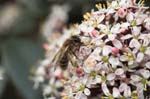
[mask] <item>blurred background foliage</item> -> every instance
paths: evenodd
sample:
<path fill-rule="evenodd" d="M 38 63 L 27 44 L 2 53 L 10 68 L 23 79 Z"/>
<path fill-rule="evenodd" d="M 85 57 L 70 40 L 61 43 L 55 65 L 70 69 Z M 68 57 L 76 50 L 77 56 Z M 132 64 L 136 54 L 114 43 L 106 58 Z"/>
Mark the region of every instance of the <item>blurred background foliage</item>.
<path fill-rule="evenodd" d="M 30 70 L 33 64 L 34 64 L 38 61 L 44 58 L 44 50 L 42 46 L 42 45 L 46 40 L 46 39 L 43 35 L 41 29 L 45 21 L 51 20 L 55 20 L 56 18 L 53 19 L 51 16 L 52 10 L 51 10 L 53 5 L 57 5 L 59 6 L 63 5 L 67 5 L 69 10 L 65 13 L 68 17 L 67 16 L 67 20 L 61 20 L 61 22 L 64 21 L 60 26 L 60 28 L 64 26 L 64 23 L 66 26 L 72 23 L 81 22 L 83 13 L 87 12 L 85 11 L 90 11 L 95 5 L 96 1 L 94 0 L 0 0 L 0 68 L 1 68 L 5 71 L 4 75 L 4 79 L 0 82 L 0 99 L 42 99 L 42 93 L 40 89 L 38 90 L 34 90 L 33 88 L 33 84 L 31 80 L 29 80 Z M 145 0 L 145 4 L 150 6 L 150 2 L 149 0 Z M 50 29 L 54 23 L 52 22 L 50 25 L 48 24 L 47 28 Z M 57 26 L 60 21 L 56 21 L 56 28 Z M 49 32 L 49 30 L 47 31 L 43 31 L 45 32 Z M 60 17 L 62 17 L 61 14 Z M 55 8 L 54 11 L 55 13 Z"/>

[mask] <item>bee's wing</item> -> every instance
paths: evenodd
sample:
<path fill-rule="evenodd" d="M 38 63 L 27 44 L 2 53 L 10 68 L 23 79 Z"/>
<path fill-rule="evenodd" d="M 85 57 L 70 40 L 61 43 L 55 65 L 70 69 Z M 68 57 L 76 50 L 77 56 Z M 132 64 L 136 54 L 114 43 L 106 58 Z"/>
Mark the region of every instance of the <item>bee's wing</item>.
<path fill-rule="evenodd" d="M 60 59 L 59 57 L 62 56 L 62 51 L 61 50 L 63 49 L 59 49 L 59 50 L 54 56 L 51 62 L 51 64 L 55 65 Z"/>
<path fill-rule="evenodd" d="M 72 66 L 77 67 L 78 65 L 76 61 L 73 57 L 76 57 L 74 53 L 71 51 L 69 51 L 68 54 L 69 61 L 71 62 Z"/>
<path fill-rule="evenodd" d="M 55 66 L 59 65 L 60 60 L 61 60 L 64 55 L 65 52 L 67 51 L 68 47 L 64 48 L 60 48 L 59 50 L 54 57 L 51 62 L 52 65 Z"/>

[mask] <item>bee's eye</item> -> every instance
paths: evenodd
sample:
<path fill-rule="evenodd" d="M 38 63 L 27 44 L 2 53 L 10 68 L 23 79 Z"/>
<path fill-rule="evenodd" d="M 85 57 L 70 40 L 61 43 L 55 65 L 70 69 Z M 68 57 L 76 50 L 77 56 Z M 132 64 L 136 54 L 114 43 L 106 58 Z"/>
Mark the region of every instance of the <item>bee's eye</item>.
<path fill-rule="evenodd" d="M 76 43 L 78 43 L 82 41 L 78 38 L 75 38 L 74 41 Z"/>
<path fill-rule="evenodd" d="M 76 43 L 80 43 L 81 41 L 79 37 L 75 36 L 73 36 L 73 41 Z"/>

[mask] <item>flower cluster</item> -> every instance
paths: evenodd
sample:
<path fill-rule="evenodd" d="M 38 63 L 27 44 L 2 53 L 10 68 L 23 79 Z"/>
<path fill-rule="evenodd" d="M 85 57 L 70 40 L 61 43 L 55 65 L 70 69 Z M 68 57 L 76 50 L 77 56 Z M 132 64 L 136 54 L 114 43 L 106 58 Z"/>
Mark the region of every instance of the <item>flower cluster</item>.
<path fill-rule="evenodd" d="M 81 24 L 77 25 L 72 29 L 66 31 L 64 35 L 58 39 L 57 43 L 49 46 L 49 54 L 47 59 L 42 62 L 42 66 L 39 67 L 36 72 L 37 78 L 42 82 L 48 82 L 44 87 L 44 95 L 50 95 L 51 99 L 56 99 L 61 97 L 64 99 L 118 99 L 130 99 L 128 98 L 137 99 L 144 99 L 143 95 L 144 91 L 147 91 L 150 84 L 150 15 L 149 8 L 144 6 L 140 3 L 136 4 L 133 0 L 116 0 L 111 3 L 107 9 L 98 9 L 98 11 L 93 11 L 85 15 L 86 18 Z M 60 48 L 62 44 L 70 35 L 79 35 L 81 40 L 84 44 L 84 46 L 81 46 L 80 49 L 75 52 L 76 56 L 76 62 L 77 66 L 72 66 L 72 64 L 69 64 L 67 70 L 63 70 L 58 66 L 54 69 L 51 65 L 50 61 L 51 61 L 50 57 Z"/>

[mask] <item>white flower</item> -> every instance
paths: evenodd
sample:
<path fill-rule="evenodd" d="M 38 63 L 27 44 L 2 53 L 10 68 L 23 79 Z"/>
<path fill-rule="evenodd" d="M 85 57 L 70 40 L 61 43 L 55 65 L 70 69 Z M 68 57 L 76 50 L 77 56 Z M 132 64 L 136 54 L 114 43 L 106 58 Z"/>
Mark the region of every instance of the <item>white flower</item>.
<path fill-rule="evenodd" d="M 129 86 L 125 88 L 127 89 L 124 90 L 124 95 L 127 99 L 128 98 L 131 96 L 131 88 Z"/>
<path fill-rule="evenodd" d="M 141 79 L 141 77 L 137 75 L 131 75 L 131 79 L 136 82 L 140 81 Z"/>
<path fill-rule="evenodd" d="M 96 83 L 101 83 L 102 81 L 101 76 L 100 75 L 96 75 L 95 79 Z"/>
<path fill-rule="evenodd" d="M 141 32 L 141 27 L 134 26 L 132 29 L 132 34 L 133 32 L 134 36 L 138 36 Z"/>
<path fill-rule="evenodd" d="M 114 34 L 109 34 L 108 37 L 109 40 L 107 41 L 111 40 L 112 42 L 116 37 L 116 35 Z M 106 41 L 106 40 L 105 39 L 105 41 Z"/>
<path fill-rule="evenodd" d="M 102 58 L 102 56 L 98 55 L 101 53 L 102 49 L 101 47 L 96 47 L 94 51 L 91 53 L 89 57 L 93 56 L 91 57 L 95 60 L 96 60 L 100 61 Z"/>
<path fill-rule="evenodd" d="M 121 24 L 121 28 L 128 29 L 128 27 L 131 25 L 127 22 L 125 22 Z"/>
<path fill-rule="evenodd" d="M 144 58 L 144 54 L 142 53 L 138 53 L 136 61 L 139 62 L 141 62 L 143 59 Z"/>
<path fill-rule="evenodd" d="M 44 95 L 48 94 L 52 92 L 52 90 L 50 86 L 45 86 L 44 89 L 43 93 Z"/>
<path fill-rule="evenodd" d="M 145 24 L 145 28 L 149 30 L 150 30 L 150 18 L 149 17 L 144 20 Z"/>
<path fill-rule="evenodd" d="M 76 93 L 75 99 L 87 99 L 87 97 L 82 93 L 84 92 L 80 91 Z"/>
<path fill-rule="evenodd" d="M 92 40 L 88 37 L 87 37 L 83 36 L 85 37 L 81 37 L 81 42 L 83 42 L 83 43 L 88 45 L 88 43 Z"/>
<path fill-rule="evenodd" d="M 119 23 L 115 25 L 111 28 L 111 33 L 116 34 L 120 33 L 120 31 L 121 25 Z"/>
<path fill-rule="evenodd" d="M 98 27 L 99 28 L 101 29 L 101 32 L 106 33 L 110 32 L 109 31 L 109 27 L 108 26 L 103 24 L 99 24 Z"/>
<path fill-rule="evenodd" d="M 103 41 L 100 39 L 94 39 L 90 42 L 92 43 L 96 46 L 98 47 L 99 46 L 103 45 Z"/>
<path fill-rule="evenodd" d="M 112 8 L 115 8 L 119 6 L 118 2 L 116 1 L 112 1 L 112 5 L 111 3 Z"/>
<path fill-rule="evenodd" d="M 104 20 L 105 16 L 103 13 L 102 15 L 98 16 L 97 21 L 99 23 L 100 23 Z"/>
<path fill-rule="evenodd" d="M 95 66 L 94 61 L 95 61 L 93 56 L 93 58 L 91 57 L 89 58 L 84 62 L 83 67 L 83 68 L 86 73 L 90 73 L 94 70 Z"/>
<path fill-rule="evenodd" d="M 142 76 L 147 79 L 150 77 L 150 71 L 149 70 L 141 69 L 139 71 Z"/>
<path fill-rule="evenodd" d="M 41 75 L 42 76 L 46 74 L 45 69 L 45 67 L 42 67 L 42 66 L 38 68 L 36 72 L 37 75 Z"/>
<path fill-rule="evenodd" d="M 117 67 L 120 63 L 119 58 L 115 57 L 110 57 L 109 60 L 110 65 L 111 64 L 113 68 L 116 68 L 116 65 Z"/>
<path fill-rule="evenodd" d="M 116 68 L 115 74 L 118 75 L 122 75 L 124 72 L 125 71 L 121 68 L 117 69 Z"/>
<path fill-rule="evenodd" d="M 126 88 L 127 90 L 127 84 L 125 83 L 121 83 L 120 87 L 119 85 L 119 90 L 120 92 L 124 92 L 125 90 Z"/>
<path fill-rule="evenodd" d="M 88 96 L 91 94 L 90 90 L 87 88 L 84 89 L 84 94 Z"/>
<path fill-rule="evenodd" d="M 50 97 L 47 99 L 56 99 L 56 97 Z"/>
<path fill-rule="evenodd" d="M 50 60 L 48 59 L 46 59 L 42 61 L 41 64 L 43 66 L 47 66 L 50 62 Z"/>
<path fill-rule="evenodd" d="M 105 45 L 103 48 L 102 52 L 103 56 L 108 56 L 111 52 L 112 47 L 110 46 Z"/>
<path fill-rule="evenodd" d="M 116 75 L 113 73 L 107 75 L 107 80 L 111 81 L 115 79 Z"/>
<path fill-rule="evenodd" d="M 150 47 L 147 47 L 145 53 L 146 54 L 150 56 Z"/>
<path fill-rule="evenodd" d="M 106 96 L 109 96 L 110 94 L 109 90 L 106 84 L 107 83 L 102 83 L 101 87 L 102 89 L 102 90 Z"/>
<path fill-rule="evenodd" d="M 138 49 L 142 46 L 141 45 L 137 39 L 132 39 L 130 42 L 129 47 Z"/>
<path fill-rule="evenodd" d="M 109 72 L 109 70 L 108 63 L 105 63 L 101 62 L 97 64 L 96 67 L 97 69 L 102 71 Z"/>
<path fill-rule="evenodd" d="M 128 22 L 132 22 L 134 19 L 134 13 L 130 12 L 128 13 L 127 14 L 126 19 Z"/>
<path fill-rule="evenodd" d="M 113 97 L 115 98 L 119 98 L 120 97 L 120 93 L 118 89 L 115 87 L 113 89 Z"/>
<path fill-rule="evenodd" d="M 113 45 L 119 49 L 122 49 L 122 43 L 118 40 L 116 39 L 112 41 Z"/>
<path fill-rule="evenodd" d="M 81 98 L 79 99 L 87 99 L 87 96 L 83 94 L 81 94 Z"/>
<path fill-rule="evenodd" d="M 137 11 L 136 20 L 137 25 L 139 25 L 143 24 L 144 21 L 147 16 L 148 15 L 143 15 L 141 12 L 143 11 L 139 11 L 138 13 Z"/>
<path fill-rule="evenodd" d="M 122 60 L 123 62 L 128 60 L 128 56 L 126 55 L 121 55 L 120 58 L 121 62 Z"/>
<path fill-rule="evenodd" d="M 146 62 L 145 65 L 149 70 L 150 68 L 150 62 Z"/>
<path fill-rule="evenodd" d="M 137 83 L 139 84 L 136 84 L 138 94 L 139 93 L 143 92 L 144 88 L 144 85 L 142 83 Z"/>
<path fill-rule="evenodd" d="M 124 40 L 132 38 L 132 35 L 130 34 L 128 34 L 120 38 L 123 40 Z"/>
<path fill-rule="evenodd" d="M 79 26 L 80 30 L 83 32 L 87 33 L 91 33 L 94 29 L 94 27 L 87 26 L 86 24 L 83 24 Z"/>

